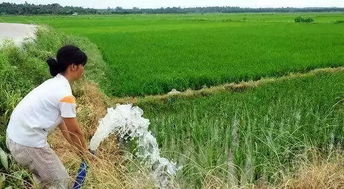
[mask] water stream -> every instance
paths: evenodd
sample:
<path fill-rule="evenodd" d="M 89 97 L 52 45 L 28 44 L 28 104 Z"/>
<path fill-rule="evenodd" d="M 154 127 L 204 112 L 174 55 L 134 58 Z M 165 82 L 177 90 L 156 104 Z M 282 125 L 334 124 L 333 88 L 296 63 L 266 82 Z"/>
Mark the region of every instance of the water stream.
<path fill-rule="evenodd" d="M 137 145 L 137 151 L 136 156 L 147 166 L 151 169 L 151 174 L 155 181 L 157 187 L 162 188 L 167 188 L 171 186 L 171 180 L 176 173 L 181 167 L 177 168 L 176 163 L 171 162 L 167 159 L 160 156 L 160 151 L 155 137 L 151 133 L 148 129 L 150 123 L 149 120 L 142 117 L 143 113 L 143 110 L 136 106 L 133 107 L 132 104 L 128 104 L 122 105 L 117 104 L 115 108 L 108 108 L 107 113 L 104 118 L 99 121 L 99 125 L 94 135 L 91 140 L 90 144 L 90 148 L 92 151 L 96 151 L 102 141 L 107 138 L 111 134 L 115 134 L 125 140 L 131 140 L 136 139 Z"/>

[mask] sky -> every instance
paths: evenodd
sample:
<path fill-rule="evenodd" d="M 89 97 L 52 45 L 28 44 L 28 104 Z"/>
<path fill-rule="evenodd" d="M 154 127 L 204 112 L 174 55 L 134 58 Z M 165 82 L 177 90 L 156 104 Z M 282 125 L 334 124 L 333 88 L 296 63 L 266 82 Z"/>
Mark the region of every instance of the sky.
<path fill-rule="evenodd" d="M 109 7 L 114 8 L 118 6 L 120 7 L 127 8 L 137 7 L 140 8 L 149 8 L 172 7 L 194 7 L 217 6 L 229 6 L 248 7 L 253 8 L 266 7 L 270 8 L 287 7 L 295 7 L 299 8 L 306 7 L 344 7 L 344 0 L 26 0 L 26 2 L 36 4 L 46 4 L 57 3 L 64 6 L 79 6 L 87 8 L 107 8 Z M 25 0 L 9 0 L 1 1 L 0 2 L 7 2 L 20 4 L 25 3 Z"/>

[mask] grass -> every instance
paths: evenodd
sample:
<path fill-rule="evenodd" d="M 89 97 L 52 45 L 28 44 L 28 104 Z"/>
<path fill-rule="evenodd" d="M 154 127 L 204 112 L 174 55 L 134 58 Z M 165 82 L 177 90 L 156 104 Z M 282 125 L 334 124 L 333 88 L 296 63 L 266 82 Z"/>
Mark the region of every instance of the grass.
<path fill-rule="evenodd" d="M 326 157 L 322 156 L 317 153 L 313 151 L 302 155 L 309 155 L 307 160 L 303 157 L 299 158 L 299 162 L 295 164 L 297 171 L 290 177 L 285 178 L 283 184 L 280 185 L 279 188 L 343 188 L 344 180 L 344 170 L 342 169 L 343 163 L 343 156 L 342 152 L 336 152 Z"/>
<path fill-rule="evenodd" d="M 344 77 L 344 72 L 338 73 L 321 73 L 303 78 L 295 78 L 262 85 L 257 88 L 249 88 L 241 92 L 227 92 L 196 98 L 185 98 L 171 97 L 161 101 L 142 101 L 139 105 L 145 112 L 145 116 L 151 120 L 151 128 L 156 137 L 164 155 L 180 163 L 184 168 L 178 177 L 179 181 L 185 187 L 201 187 L 207 184 L 207 178 L 212 177 L 218 178 L 228 186 L 238 186 L 262 180 L 271 183 L 281 182 L 283 175 L 293 171 L 293 162 L 298 155 L 312 148 L 319 150 L 324 154 L 330 154 L 331 150 L 339 148 L 344 144 L 343 115 L 343 95 L 344 85 L 342 81 Z"/>
<path fill-rule="evenodd" d="M 237 82 L 243 80 L 257 79 L 268 76 L 280 76 L 292 71 L 307 71 L 319 67 L 334 67 L 343 65 L 344 55 L 340 52 L 344 50 L 342 34 L 344 30 L 344 26 L 337 21 L 343 20 L 343 13 L 298 13 L 296 14 L 222 14 L 150 15 L 133 15 L 62 17 L 49 16 L 9 17 L 3 17 L 0 21 L 9 22 L 18 22 L 42 24 L 47 24 L 63 32 L 87 37 L 99 47 L 110 69 L 106 76 L 111 82 L 111 87 L 103 87 L 108 89 L 107 94 L 114 96 L 131 96 L 166 93 L 174 88 L 178 90 L 195 89 L 230 82 Z M 304 24 L 294 23 L 294 17 L 303 16 L 311 17 L 315 20 L 315 24 Z"/>

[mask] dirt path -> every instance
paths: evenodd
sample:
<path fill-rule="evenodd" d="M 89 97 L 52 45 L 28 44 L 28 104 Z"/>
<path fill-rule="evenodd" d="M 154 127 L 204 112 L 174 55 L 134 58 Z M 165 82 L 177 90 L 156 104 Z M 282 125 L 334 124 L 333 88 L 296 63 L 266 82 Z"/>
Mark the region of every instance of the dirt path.
<path fill-rule="evenodd" d="M 20 45 L 21 43 L 27 39 L 34 39 L 35 37 L 35 33 L 37 29 L 38 28 L 34 25 L 23 24 L 7 23 L 0 23 L 0 45 L 3 41 L 8 40 L 12 40 L 16 45 Z"/>

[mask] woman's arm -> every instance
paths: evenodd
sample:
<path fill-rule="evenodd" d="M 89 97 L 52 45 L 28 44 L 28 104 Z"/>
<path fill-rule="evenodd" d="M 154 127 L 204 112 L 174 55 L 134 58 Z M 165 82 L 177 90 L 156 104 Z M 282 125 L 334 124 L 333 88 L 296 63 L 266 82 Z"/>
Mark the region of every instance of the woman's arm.
<path fill-rule="evenodd" d="M 82 153 L 87 151 L 87 148 L 85 138 L 79 126 L 78 122 L 76 118 L 63 118 L 63 120 L 59 127 L 63 135 L 69 143 L 77 147 L 80 151 Z"/>
<path fill-rule="evenodd" d="M 71 144 L 72 144 L 71 138 L 70 137 L 69 132 L 63 120 L 59 126 L 58 126 L 60 129 L 63 135 L 67 141 Z"/>

